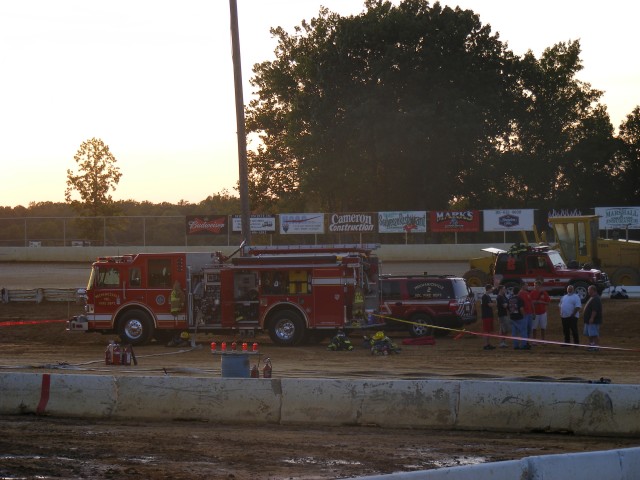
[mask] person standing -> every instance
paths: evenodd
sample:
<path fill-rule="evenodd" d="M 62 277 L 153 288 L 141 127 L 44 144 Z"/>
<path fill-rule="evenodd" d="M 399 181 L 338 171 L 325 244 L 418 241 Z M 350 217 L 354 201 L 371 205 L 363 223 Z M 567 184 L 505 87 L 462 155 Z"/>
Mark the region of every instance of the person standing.
<path fill-rule="evenodd" d="M 524 317 L 526 328 L 526 339 L 531 337 L 534 312 L 533 305 L 528 285 L 525 283 L 519 291 L 518 296 L 522 299 L 524 307 Z M 526 345 L 530 345 L 528 341 Z"/>
<path fill-rule="evenodd" d="M 494 313 L 493 309 L 496 305 L 489 294 L 493 291 L 493 286 L 488 283 L 485 287 L 485 292 L 481 299 L 481 312 L 483 329 L 483 333 L 488 334 L 493 334 Z M 483 348 L 485 350 L 491 350 L 495 349 L 495 346 L 491 345 L 490 336 L 486 335 L 485 338 L 485 344 Z"/>
<path fill-rule="evenodd" d="M 515 350 L 523 350 L 532 348 L 527 343 L 527 328 L 524 316 L 524 303 L 521 297 L 518 295 L 519 291 L 519 287 L 514 287 L 513 294 L 509 299 L 509 313 L 512 325 L 512 335 L 514 338 L 513 342 Z"/>
<path fill-rule="evenodd" d="M 498 292 L 496 299 L 498 320 L 499 320 L 499 334 L 505 336 L 511 332 L 511 321 L 509 315 L 508 306 L 509 302 L 506 293 L 506 287 L 503 285 L 499 285 Z M 507 346 L 505 339 L 503 337 L 500 342 L 500 348 L 506 348 Z"/>
<path fill-rule="evenodd" d="M 547 326 L 547 311 L 550 300 L 548 293 L 542 289 L 542 282 L 536 279 L 534 289 L 530 294 L 534 309 L 534 316 L 532 328 L 532 338 L 537 339 L 537 330 L 540 329 L 540 339 L 545 341 L 545 333 Z"/>
<path fill-rule="evenodd" d="M 572 335 L 575 344 L 579 344 L 579 337 L 577 323 L 580 311 L 582 307 L 580 298 L 574 291 L 574 287 L 570 284 L 567 288 L 567 292 L 560 300 L 559 305 L 565 344 L 570 343 L 570 334 Z"/>
<path fill-rule="evenodd" d="M 584 318 L 584 335 L 588 336 L 589 340 L 589 351 L 599 351 L 599 346 L 600 326 L 602 323 L 602 306 L 601 299 L 594 284 L 588 287 L 588 293 L 590 297 L 585 306 L 583 320 Z"/>

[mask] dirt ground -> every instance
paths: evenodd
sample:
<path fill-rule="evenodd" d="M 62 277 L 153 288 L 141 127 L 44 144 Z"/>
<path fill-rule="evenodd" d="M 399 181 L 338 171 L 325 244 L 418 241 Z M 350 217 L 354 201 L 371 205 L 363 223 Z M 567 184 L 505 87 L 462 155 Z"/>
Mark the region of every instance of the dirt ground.
<path fill-rule="evenodd" d="M 273 478 L 310 479 L 343 478 L 521 458 L 528 456 L 640 446 L 639 438 L 588 438 L 568 434 L 461 432 L 342 427 L 338 428 L 224 425 L 194 422 L 145 422 L 50 418 L 27 415 L 0 417 L 0 478 L 87 478 L 264 479 Z M 372 356 L 361 344 L 361 337 L 355 333 L 350 336 L 357 348 L 350 352 L 328 352 L 326 343 L 299 347 L 279 347 L 272 345 L 266 335 L 257 335 L 262 359 L 268 356 L 273 362 L 273 377 L 327 377 L 419 379 L 438 378 L 586 382 L 607 378 L 613 383 L 640 384 L 638 300 L 604 300 L 605 322 L 601 333 L 603 349 L 596 353 L 584 349 L 555 345 L 537 346 L 529 351 L 515 351 L 510 348 L 484 351 L 482 339 L 469 333 L 456 340 L 453 334 L 436 340 L 435 345 L 406 345 L 397 356 Z M 0 368 L 4 371 L 137 375 L 166 375 L 221 376 L 219 358 L 210 355 L 210 341 L 234 340 L 233 336 L 197 336 L 195 348 L 171 348 L 156 344 L 135 348 L 139 364 L 131 367 L 104 366 L 103 356 L 110 336 L 65 332 L 64 319 L 81 312 L 76 304 L 45 302 L 0 304 L 0 323 L 8 321 L 55 320 L 59 322 L 0 326 Z M 561 341 L 556 305 L 551 305 L 548 340 Z M 392 335 L 399 344 L 405 336 L 399 331 Z M 479 321 L 470 327 L 471 332 L 479 328 Z"/>
<path fill-rule="evenodd" d="M 149 422 L 54 418 L 25 415 L 0 417 L 0 478 L 114 479 L 118 478 L 173 479 L 328 479 L 428 469 L 522 458 L 527 456 L 612 449 L 640 446 L 639 438 L 589 438 L 569 434 L 466 432 L 343 427 L 337 428 L 228 425 L 181 421 Z M 400 354 L 386 357 L 371 356 L 355 333 L 350 336 L 357 348 L 351 352 L 327 352 L 326 343 L 286 349 L 272 345 L 266 334 L 250 340 L 260 344 L 261 359 L 272 358 L 274 378 L 299 377 L 429 379 L 436 378 L 585 382 L 609 378 L 612 383 L 640 384 L 640 327 L 639 316 L 640 300 L 604 300 L 605 321 L 602 332 L 603 349 L 596 353 L 554 345 L 538 346 L 527 352 L 509 349 L 482 350 L 482 339 L 469 333 L 456 340 L 454 335 L 436 339 L 435 345 L 405 346 Z M 135 348 L 139 364 L 131 367 L 104 366 L 104 350 L 111 337 L 98 334 L 67 333 L 63 322 L 82 308 L 72 303 L 0 303 L 0 371 L 134 375 L 221 376 L 219 357 L 211 356 L 209 342 L 235 339 L 230 336 L 197 336 L 195 348 L 170 348 L 156 344 Z M 0 264 L 0 283 L 7 288 L 47 288 L 54 281 L 57 288 L 81 287 L 87 279 L 87 264 Z M 549 340 L 562 340 L 556 303 L 550 309 Z M 455 264 L 419 266 L 454 273 Z M 391 334 L 399 344 L 404 337 L 401 331 Z M 6 321 L 23 321 L 23 325 L 5 326 Z M 474 331 L 480 328 L 479 321 L 468 329 Z"/>

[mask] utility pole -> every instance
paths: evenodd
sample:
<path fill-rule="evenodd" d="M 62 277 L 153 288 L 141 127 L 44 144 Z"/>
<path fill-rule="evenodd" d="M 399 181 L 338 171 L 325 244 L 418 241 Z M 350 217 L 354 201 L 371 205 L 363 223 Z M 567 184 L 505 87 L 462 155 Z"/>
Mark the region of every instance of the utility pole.
<path fill-rule="evenodd" d="M 248 191 L 248 172 L 247 151 L 242 80 L 237 5 L 237 0 L 229 0 L 230 10 L 230 19 L 232 46 L 232 52 L 234 77 L 237 132 L 239 171 L 239 184 L 242 213 L 241 217 L 244 241 L 247 246 L 251 244 L 250 214 L 250 209 Z"/>

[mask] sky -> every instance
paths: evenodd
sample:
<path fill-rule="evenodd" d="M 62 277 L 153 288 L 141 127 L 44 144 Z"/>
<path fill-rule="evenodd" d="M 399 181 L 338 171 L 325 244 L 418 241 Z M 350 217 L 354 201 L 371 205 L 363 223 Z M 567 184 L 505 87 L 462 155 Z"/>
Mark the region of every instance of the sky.
<path fill-rule="evenodd" d="M 27 206 L 32 202 L 63 202 L 68 169 L 78 172 L 73 158 L 83 142 L 94 137 L 102 139 L 116 159 L 123 177 L 112 195 L 117 200 L 197 203 L 224 190 L 237 195 L 238 158 L 229 12 L 228 0 L 1 0 L 0 17 L 0 206 Z M 640 68 L 635 31 L 640 13 L 640 3 L 623 0 L 596 1 L 592 0 L 459 0 L 440 3 L 472 10 L 519 56 L 530 50 L 538 57 L 547 48 L 561 41 L 581 40 L 583 68 L 578 78 L 605 92 L 602 99 L 616 128 L 636 106 L 640 105 Z M 321 6 L 345 16 L 364 11 L 364 0 L 237 0 L 245 104 L 253 97 L 249 83 L 253 64 L 274 59 L 275 42 L 268 30 L 279 25 L 287 31 L 316 16 Z"/>

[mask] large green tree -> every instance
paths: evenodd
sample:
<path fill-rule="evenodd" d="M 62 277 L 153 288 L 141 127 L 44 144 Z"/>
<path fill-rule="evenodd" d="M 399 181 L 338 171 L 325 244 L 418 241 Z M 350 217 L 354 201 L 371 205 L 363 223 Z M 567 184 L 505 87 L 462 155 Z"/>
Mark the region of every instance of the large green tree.
<path fill-rule="evenodd" d="M 78 169 L 77 173 L 68 168 L 67 173 L 67 187 L 65 191 L 65 200 L 77 211 L 86 216 L 107 216 L 113 214 L 116 206 L 109 191 L 115 190 L 122 174 L 116 164 L 117 160 L 110 151 L 109 147 L 100 139 L 93 138 L 82 143 L 74 158 Z"/>
<path fill-rule="evenodd" d="M 640 205 L 640 106 L 636 106 L 621 125 L 619 129 L 619 138 L 623 143 L 619 152 L 619 162 L 617 166 L 619 170 L 618 180 L 617 184 L 620 192 L 619 205 Z"/>
<path fill-rule="evenodd" d="M 310 23 L 304 22 L 292 35 L 279 28 L 271 31 L 279 40 L 275 60 L 256 65 L 252 81 L 259 97 L 247 109 L 248 130 L 260 134 L 261 146 L 249 156 L 252 203 L 275 201 L 295 202 L 299 208 L 310 202 L 329 210 L 420 209 L 444 208 L 461 190 L 461 173 L 468 163 L 477 161 L 508 128 L 515 91 L 512 87 L 513 58 L 496 35 L 471 11 L 433 5 L 423 0 L 406 0 L 395 6 L 386 1 L 369 0 L 363 14 L 345 18 L 323 9 Z"/>

